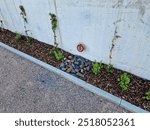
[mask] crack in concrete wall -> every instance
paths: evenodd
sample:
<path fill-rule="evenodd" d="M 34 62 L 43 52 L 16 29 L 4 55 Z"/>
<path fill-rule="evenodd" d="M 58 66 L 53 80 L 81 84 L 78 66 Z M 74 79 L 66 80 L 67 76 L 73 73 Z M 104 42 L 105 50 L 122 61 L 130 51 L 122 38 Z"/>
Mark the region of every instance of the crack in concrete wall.
<path fill-rule="evenodd" d="M 118 35 L 118 26 L 116 26 L 114 34 L 112 41 L 112 44 L 109 55 L 110 61 L 112 60 L 112 55 L 114 48 L 116 44 L 117 39 L 122 37 Z"/>

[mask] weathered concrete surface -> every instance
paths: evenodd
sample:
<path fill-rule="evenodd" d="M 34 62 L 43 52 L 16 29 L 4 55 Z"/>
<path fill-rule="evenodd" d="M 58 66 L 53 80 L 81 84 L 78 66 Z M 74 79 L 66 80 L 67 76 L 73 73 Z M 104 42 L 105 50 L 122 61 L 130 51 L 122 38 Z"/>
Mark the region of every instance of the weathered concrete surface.
<path fill-rule="evenodd" d="M 25 35 L 25 31 L 22 16 L 20 16 L 20 12 L 19 5 L 23 5 L 25 9 L 27 16 L 28 23 L 27 26 L 27 30 L 30 30 L 29 35 L 41 41 L 45 42 L 49 44 L 53 44 L 53 33 L 51 27 L 51 23 L 49 15 L 50 12 L 56 14 L 58 19 L 57 38 L 59 45 L 62 49 L 66 50 L 74 54 L 80 55 L 91 60 L 103 61 L 105 63 L 111 63 L 116 67 L 123 70 L 127 71 L 139 76 L 150 80 L 150 68 L 149 70 L 150 62 L 150 48 L 149 44 L 150 40 L 150 0 L 31 0 L 0 0 L 0 18 L 3 22 L 2 27 L 6 28 L 15 32 L 19 32 Z M 84 52 L 80 53 L 77 51 L 76 47 L 79 42 L 83 42 L 87 48 Z"/>
<path fill-rule="evenodd" d="M 44 69 L 37 65 L 2 48 L 0 48 L 0 112 L 129 112 L 122 108 L 117 105 L 110 102 L 86 90 L 81 87 L 76 85 L 69 81 L 45 69 Z"/>

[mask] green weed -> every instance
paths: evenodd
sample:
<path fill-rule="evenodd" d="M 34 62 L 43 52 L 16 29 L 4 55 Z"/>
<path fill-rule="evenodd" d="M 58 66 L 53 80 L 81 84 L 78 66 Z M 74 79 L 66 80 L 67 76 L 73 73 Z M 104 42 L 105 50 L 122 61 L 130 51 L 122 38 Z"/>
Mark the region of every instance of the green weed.
<path fill-rule="evenodd" d="M 102 68 L 102 62 L 100 62 L 94 61 L 92 64 L 92 72 L 96 75 L 99 73 Z"/>
<path fill-rule="evenodd" d="M 145 100 L 150 100 L 150 88 L 149 91 L 145 92 L 145 96 L 141 97 Z"/>
<path fill-rule="evenodd" d="M 59 51 L 58 49 L 54 48 L 52 50 L 51 48 L 50 54 L 52 54 L 58 62 L 59 61 L 63 58 L 63 51 Z"/>
<path fill-rule="evenodd" d="M 118 79 L 119 84 L 122 90 L 124 91 L 128 89 L 129 85 L 131 80 L 129 76 L 125 71 L 123 74 L 122 73 Z"/>
<path fill-rule="evenodd" d="M 29 43 L 33 42 L 33 38 L 31 37 L 27 37 L 27 42 Z"/>
<path fill-rule="evenodd" d="M 108 65 L 104 65 L 104 67 L 108 73 L 113 73 L 114 69 L 113 70 L 113 65 L 109 64 Z"/>
<path fill-rule="evenodd" d="M 20 33 L 16 33 L 15 39 L 18 41 L 22 38 L 22 35 Z"/>

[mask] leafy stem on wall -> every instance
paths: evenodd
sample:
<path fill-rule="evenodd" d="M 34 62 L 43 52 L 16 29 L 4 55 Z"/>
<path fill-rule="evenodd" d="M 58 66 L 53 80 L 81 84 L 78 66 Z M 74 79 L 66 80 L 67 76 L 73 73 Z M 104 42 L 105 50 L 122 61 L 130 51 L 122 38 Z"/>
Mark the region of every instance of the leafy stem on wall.
<path fill-rule="evenodd" d="M 4 25 L 2 20 L 0 18 L 0 27 L 3 32 L 3 27 Z"/>
<path fill-rule="evenodd" d="M 49 13 L 50 18 L 51 22 L 52 29 L 54 37 L 54 47 L 50 50 L 50 54 L 54 55 L 54 56 L 58 62 L 59 61 L 62 60 L 63 56 L 63 51 L 58 49 L 57 36 L 56 36 L 57 22 L 57 18 L 55 14 Z"/>
<path fill-rule="evenodd" d="M 24 23 L 25 32 L 26 36 L 28 42 L 32 42 L 33 41 L 29 39 L 31 39 L 31 36 L 30 38 L 28 32 L 30 32 L 32 36 L 32 34 L 31 32 L 28 28 L 27 30 L 28 19 L 27 21 L 27 15 L 24 7 L 22 6 L 24 5 L 20 5 L 19 7 L 21 11 L 20 14 L 22 16 Z"/>
<path fill-rule="evenodd" d="M 49 13 L 49 14 L 51 18 L 50 20 L 51 20 L 52 29 L 54 36 L 54 45 L 57 49 L 58 46 L 56 33 L 57 25 L 57 18 L 55 14 Z"/>

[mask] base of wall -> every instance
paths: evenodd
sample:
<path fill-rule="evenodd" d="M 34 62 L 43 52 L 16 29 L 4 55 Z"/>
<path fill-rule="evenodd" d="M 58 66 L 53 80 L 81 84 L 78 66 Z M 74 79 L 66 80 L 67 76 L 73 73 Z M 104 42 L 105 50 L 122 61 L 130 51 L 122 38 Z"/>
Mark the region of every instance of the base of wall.
<path fill-rule="evenodd" d="M 132 112 L 141 113 L 149 113 L 149 112 L 128 102 L 109 93 L 86 82 L 71 75 L 56 68 L 35 58 L 34 58 L 31 56 L 24 53 L 6 45 L 1 42 L 0 43 L 0 47 L 2 47 L 14 53 L 31 61 L 41 66 L 46 69 L 48 69 L 48 70 L 60 75 L 76 84 L 96 94 L 109 100 L 110 101 L 115 103 L 122 107 L 123 107 Z"/>

